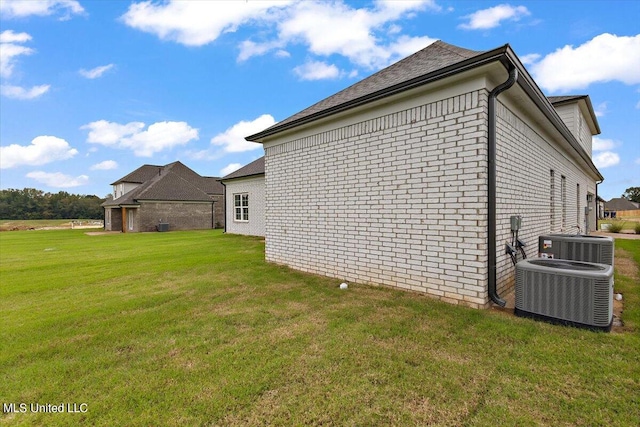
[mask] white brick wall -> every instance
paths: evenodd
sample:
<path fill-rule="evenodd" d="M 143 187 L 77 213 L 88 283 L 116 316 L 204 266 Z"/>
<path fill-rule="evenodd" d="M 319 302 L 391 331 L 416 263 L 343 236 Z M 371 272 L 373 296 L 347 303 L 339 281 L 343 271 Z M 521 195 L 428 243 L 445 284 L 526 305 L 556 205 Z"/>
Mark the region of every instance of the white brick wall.
<path fill-rule="evenodd" d="M 286 264 L 298 269 L 350 281 L 389 285 L 426 293 L 449 301 L 478 307 L 486 305 L 486 91 L 468 93 L 272 146 L 265 147 L 267 192 L 266 257 L 268 261 Z"/>
<path fill-rule="evenodd" d="M 528 113 L 508 103 L 508 97 L 498 99 L 507 103 L 499 102 L 497 110 L 497 224 L 498 290 L 503 292 L 514 284 L 514 272 L 510 258 L 505 253 L 504 243 L 511 241 L 510 222 L 510 215 L 519 215 L 523 217 L 523 222 L 519 237 L 527 244 L 526 251 L 529 257 L 538 255 L 538 236 L 552 232 L 578 233 L 577 224 L 584 233 L 584 210 L 587 193 L 595 194 L 595 182 L 575 165 L 569 153 L 552 143 L 554 138 L 537 125 L 525 122 Z M 550 216 L 550 170 L 554 170 L 555 182 L 555 221 L 551 225 Z M 564 206 L 561 194 L 561 176 L 566 178 L 566 202 Z M 577 206 L 576 184 L 580 184 L 580 205 Z M 562 220 L 563 210 L 566 216 L 566 224 L 562 229 Z"/>
<path fill-rule="evenodd" d="M 227 233 L 261 236 L 265 236 L 265 179 L 263 175 L 258 177 L 239 178 L 233 180 L 225 181 L 226 191 L 226 229 Z M 246 192 L 249 196 L 249 222 L 244 222 L 236 221 L 234 213 L 234 194 Z"/>
<path fill-rule="evenodd" d="M 280 139 L 265 145 L 266 163 L 266 257 L 268 261 L 285 264 L 297 269 L 355 282 L 388 285 L 425 293 L 449 302 L 479 307 L 487 307 L 487 90 L 479 89 L 372 118 L 371 113 L 352 116 L 352 125 L 338 120 L 341 125 L 331 129 L 326 122 L 316 134 L 307 129 L 305 135 Z M 567 176 L 567 224 L 576 225 L 576 183 L 580 184 L 583 200 L 588 192 L 595 193 L 595 184 L 575 166 L 567 153 L 551 142 L 555 138 L 539 126 L 525 124 L 527 113 L 508 103 L 508 91 L 501 95 L 498 104 L 497 221 L 498 290 L 503 292 L 512 285 L 514 268 L 504 250 L 504 243 L 511 240 L 509 219 L 512 214 L 524 216 L 520 238 L 528 243 L 527 252 L 531 257 L 537 253 L 537 235 L 559 230 L 561 209 L 560 176 Z M 550 224 L 549 170 L 554 168 L 556 179 L 556 223 Z"/>

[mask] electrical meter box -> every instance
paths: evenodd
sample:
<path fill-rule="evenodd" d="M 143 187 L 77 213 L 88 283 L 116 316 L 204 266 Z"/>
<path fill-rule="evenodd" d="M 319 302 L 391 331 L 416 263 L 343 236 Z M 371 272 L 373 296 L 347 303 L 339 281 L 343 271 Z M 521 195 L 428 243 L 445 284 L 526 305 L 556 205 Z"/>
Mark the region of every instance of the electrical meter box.
<path fill-rule="evenodd" d="M 511 216 L 510 219 L 511 227 L 511 231 L 519 231 L 521 227 L 522 221 L 522 217 L 520 216 Z"/>

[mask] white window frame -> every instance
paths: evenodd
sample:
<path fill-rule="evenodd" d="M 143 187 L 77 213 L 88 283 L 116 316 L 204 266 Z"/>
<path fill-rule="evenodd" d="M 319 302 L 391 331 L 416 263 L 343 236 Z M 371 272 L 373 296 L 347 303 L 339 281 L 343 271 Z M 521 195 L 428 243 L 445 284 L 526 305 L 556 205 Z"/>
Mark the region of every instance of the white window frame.
<path fill-rule="evenodd" d="M 233 193 L 234 203 L 234 222 L 249 222 L 249 193 Z"/>

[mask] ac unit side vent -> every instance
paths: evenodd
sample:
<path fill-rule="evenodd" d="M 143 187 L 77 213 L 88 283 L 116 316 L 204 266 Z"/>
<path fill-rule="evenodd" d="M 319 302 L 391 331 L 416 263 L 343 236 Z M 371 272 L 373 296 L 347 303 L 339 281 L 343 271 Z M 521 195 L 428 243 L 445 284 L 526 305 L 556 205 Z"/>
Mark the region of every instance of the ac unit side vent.
<path fill-rule="evenodd" d="M 614 265 L 614 239 L 607 236 L 595 236 L 551 234 L 539 236 L 539 252 L 541 256 L 546 256 L 557 259 L 564 259 L 603 264 Z"/>
<path fill-rule="evenodd" d="M 538 259 L 520 261 L 516 266 L 516 314 L 521 316 L 538 318 L 554 322 L 595 329 L 610 330 L 613 318 L 613 267 L 606 265 L 583 263 L 576 262 L 572 264 L 582 264 L 599 267 L 590 270 L 578 265 L 571 269 L 571 263 L 548 259 Z"/>

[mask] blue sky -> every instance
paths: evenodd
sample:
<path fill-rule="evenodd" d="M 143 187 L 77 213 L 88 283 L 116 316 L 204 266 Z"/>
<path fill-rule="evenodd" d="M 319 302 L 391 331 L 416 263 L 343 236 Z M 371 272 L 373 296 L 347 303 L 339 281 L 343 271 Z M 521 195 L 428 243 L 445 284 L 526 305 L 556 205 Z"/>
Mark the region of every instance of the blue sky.
<path fill-rule="evenodd" d="M 388 2 L 340 1 L 208 1 L 0 0 L 0 188 L 27 188 L 104 196 L 112 190 L 109 184 L 144 164 L 165 164 L 178 159 L 202 175 L 220 176 L 263 155 L 262 146 L 244 141 L 244 137 L 265 128 L 438 40 L 474 50 L 487 50 L 510 43 L 546 95 L 589 94 L 603 132 L 594 141 L 594 161 L 606 179 L 598 188 L 602 198 L 619 197 L 626 188 L 640 185 L 640 1 L 392 1 Z"/>

